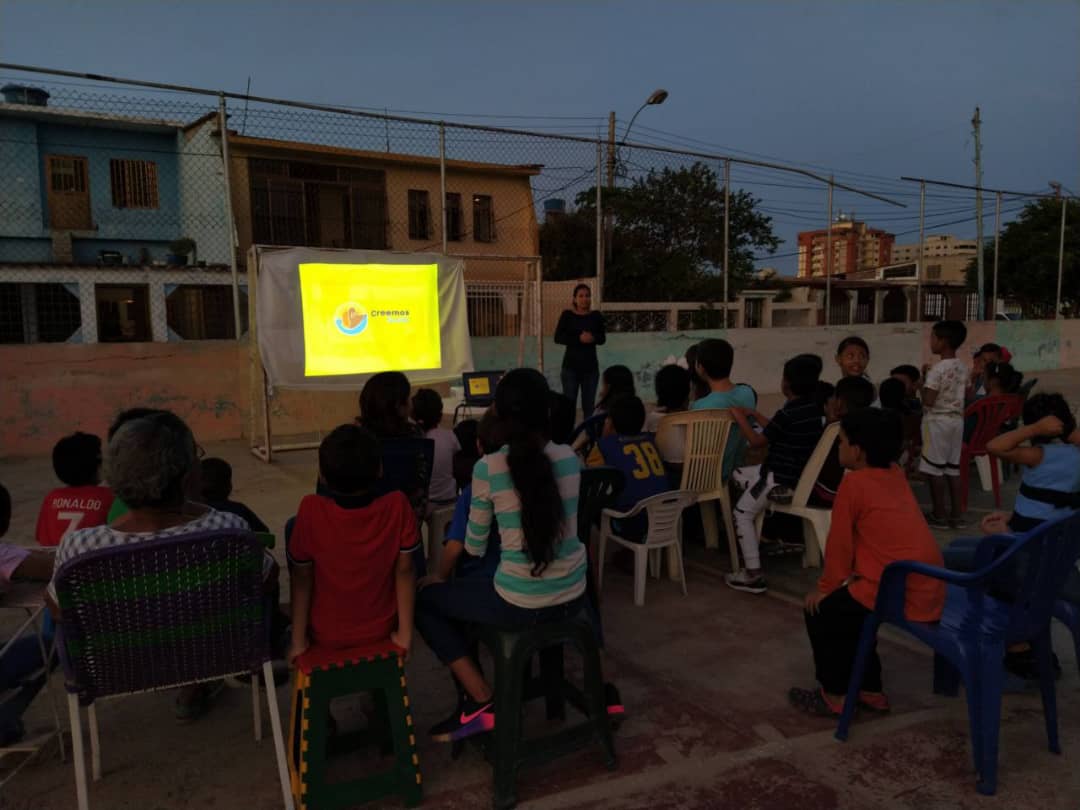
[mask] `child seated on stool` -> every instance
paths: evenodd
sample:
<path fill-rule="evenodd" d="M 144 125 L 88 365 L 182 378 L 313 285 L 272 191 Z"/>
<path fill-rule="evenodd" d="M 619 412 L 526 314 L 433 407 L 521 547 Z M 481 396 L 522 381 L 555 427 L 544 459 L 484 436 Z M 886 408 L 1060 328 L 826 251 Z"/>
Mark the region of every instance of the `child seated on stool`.
<path fill-rule="evenodd" d="M 292 663 L 312 645 L 324 648 L 353 648 L 389 640 L 406 652 L 411 648 L 415 598 L 415 573 L 411 555 L 419 544 L 414 513 L 406 496 L 397 490 L 376 498 L 371 494 L 381 471 L 379 442 L 371 432 L 353 423 L 339 426 L 323 439 L 319 449 L 320 479 L 331 495 L 308 495 L 302 498 L 287 551 L 291 567 L 292 641 L 287 660 Z"/>
<path fill-rule="evenodd" d="M 420 388 L 412 398 L 412 418 L 424 432 L 424 436 L 434 441 L 434 459 L 428 492 L 427 513 L 429 517 L 436 508 L 455 502 L 457 494 L 457 486 L 454 476 L 454 457 L 462 448 L 454 431 L 440 426 L 443 416 L 443 402 L 438 392 L 429 388 Z"/>
<path fill-rule="evenodd" d="M 813 652 L 817 689 L 792 688 L 789 692 L 790 703 L 812 715 L 833 716 L 841 714 L 865 618 L 873 611 L 883 569 L 896 560 L 913 560 L 941 567 L 942 555 L 902 471 L 896 463 L 902 446 L 902 425 L 897 413 L 867 407 L 847 415 L 841 421 L 839 457 L 848 472 L 841 483 L 834 503 L 822 577 L 805 599 L 805 621 Z M 945 583 L 913 574 L 906 579 L 905 615 L 909 620 L 929 622 L 940 619 L 945 599 Z M 871 650 L 858 697 L 860 708 L 884 713 L 890 706 L 883 692 L 880 663 L 875 649 Z"/>

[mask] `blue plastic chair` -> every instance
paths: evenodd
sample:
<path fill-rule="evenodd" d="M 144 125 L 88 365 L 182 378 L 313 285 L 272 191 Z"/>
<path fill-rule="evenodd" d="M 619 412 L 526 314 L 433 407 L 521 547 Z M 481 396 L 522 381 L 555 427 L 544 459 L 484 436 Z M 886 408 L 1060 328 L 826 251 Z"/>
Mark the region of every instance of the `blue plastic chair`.
<path fill-rule="evenodd" d="M 996 789 L 1001 698 L 1004 676 L 1003 660 L 1007 645 L 1030 641 L 1037 656 L 1049 751 L 1060 754 L 1054 678 L 1051 661 L 1050 626 L 1056 598 L 1080 554 L 1080 513 L 1041 525 L 1022 536 L 997 535 L 984 538 L 976 553 L 976 572 L 961 573 L 911 561 L 892 562 L 883 572 L 874 613 L 865 620 L 843 710 L 835 736 L 846 741 L 869 651 L 874 643 L 879 625 L 887 622 L 907 631 L 934 649 L 934 692 L 955 697 L 961 678 L 965 684 L 978 793 L 993 795 Z M 941 621 L 933 623 L 913 622 L 903 617 L 907 575 L 916 573 L 948 583 L 946 601 Z M 1008 604 L 990 595 L 995 585 L 1007 581 L 1016 599 Z"/>
<path fill-rule="evenodd" d="M 602 434 L 607 415 L 606 413 L 599 413 L 590 416 L 577 425 L 569 438 L 568 444 L 573 445 L 579 437 L 583 434 L 587 437 L 588 442 L 582 449 L 584 455 L 588 455 L 591 450 L 593 445 L 600 439 Z"/>
<path fill-rule="evenodd" d="M 1053 616 L 1063 622 L 1070 631 L 1072 635 L 1077 663 L 1080 668 L 1080 605 L 1060 598 L 1054 604 Z"/>

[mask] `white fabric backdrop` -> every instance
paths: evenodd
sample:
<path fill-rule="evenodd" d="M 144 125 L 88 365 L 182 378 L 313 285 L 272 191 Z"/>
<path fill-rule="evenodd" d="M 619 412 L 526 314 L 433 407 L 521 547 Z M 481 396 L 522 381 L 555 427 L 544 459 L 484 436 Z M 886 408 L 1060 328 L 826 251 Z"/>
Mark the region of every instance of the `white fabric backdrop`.
<path fill-rule="evenodd" d="M 256 325 L 259 351 L 269 384 L 275 387 L 316 390 L 358 389 L 372 374 L 305 377 L 304 337 L 298 265 L 305 263 L 356 264 L 437 264 L 440 314 L 441 368 L 404 372 L 414 385 L 461 379 L 462 372 L 473 369 L 467 312 L 463 261 L 435 254 L 409 254 L 378 251 L 313 248 L 259 248 L 256 296 Z"/>

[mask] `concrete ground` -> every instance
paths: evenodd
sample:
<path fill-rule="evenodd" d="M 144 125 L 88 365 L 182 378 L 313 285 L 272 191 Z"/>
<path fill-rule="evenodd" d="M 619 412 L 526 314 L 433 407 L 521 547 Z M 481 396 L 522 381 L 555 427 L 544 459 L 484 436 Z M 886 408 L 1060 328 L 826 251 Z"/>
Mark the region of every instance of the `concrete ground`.
<path fill-rule="evenodd" d="M 879 646 L 894 713 L 884 718 L 858 718 L 847 744 L 833 740 L 833 722 L 806 717 L 787 705 L 787 688 L 812 683 L 813 671 L 799 601 L 817 576 L 792 557 L 766 559 L 771 589 L 767 596 L 751 596 L 726 589 L 719 576 L 726 568 L 727 550 L 709 551 L 688 544 L 688 597 L 667 579 L 649 581 L 645 608 L 633 607 L 631 578 L 611 567 L 606 575 L 603 608 L 608 644 L 606 674 L 619 685 L 628 711 L 617 736 L 618 770 L 607 772 L 598 749 L 588 750 L 541 768 L 521 772 L 518 783 L 522 808 L 561 808 L 821 808 L 1077 808 L 1080 804 L 1080 771 L 1070 766 L 1080 749 L 1080 680 L 1070 638 L 1057 626 L 1054 643 L 1064 669 L 1058 692 L 1063 757 L 1047 753 L 1040 701 L 1036 695 L 1007 695 L 1004 700 L 998 795 L 990 798 L 975 794 L 964 699 L 940 698 L 931 693 L 931 658 L 899 635 L 886 634 Z M 172 694 L 142 695 L 106 702 L 99 708 L 104 778 L 91 786 L 92 807 L 114 810 L 167 810 L 197 807 L 268 809 L 281 806 L 271 740 L 252 741 L 250 693 L 228 689 L 208 715 L 189 726 L 174 723 Z M 227 442 L 206 448 L 233 463 L 236 494 L 278 531 L 315 479 L 314 452 L 284 453 L 269 467 L 250 456 L 243 442 Z M 484 808 L 491 800 L 491 772 L 472 749 L 454 763 L 446 748 L 419 735 L 426 807 Z M 74 780 L 70 761 L 61 763 L 54 747 L 44 751 L 1 790 L 0 808 L 46 810 L 74 807 Z M 48 458 L 4 462 L 0 478 L 13 493 L 15 517 L 8 540 L 29 544 L 40 499 L 53 482 Z M 421 731 L 451 712 L 454 699 L 448 676 L 420 641 L 407 667 L 415 722 Z M 27 714 L 31 726 L 43 727 L 50 718 L 44 693 Z M 970 517 L 976 520 L 993 505 L 974 483 Z M 1042 375 L 1055 391 L 1078 385 L 1066 376 Z M 529 716 L 530 734 L 545 729 L 542 717 Z M 1011 503 L 1017 480 L 1007 483 L 1003 502 Z M 283 716 L 288 704 L 288 688 L 277 692 Z M 347 725 L 359 716 L 354 705 L 341 722 Z"/>

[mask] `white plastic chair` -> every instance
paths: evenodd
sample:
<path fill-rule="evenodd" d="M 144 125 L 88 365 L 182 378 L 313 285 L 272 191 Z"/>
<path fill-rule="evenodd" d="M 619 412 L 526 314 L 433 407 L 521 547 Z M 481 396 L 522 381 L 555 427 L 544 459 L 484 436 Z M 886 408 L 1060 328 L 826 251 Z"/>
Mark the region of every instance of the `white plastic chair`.
<path fill-rule="evenodd" d="M 731 432 L 739 429 L 728 409 L 704 409 L 664 415 L 657 430 L 657 444 L 661 447 L 668 434 L 686 431 L 680 490 L 694 492 L 701 507 L 701 513 L 707 548 L 719 548 L 719 529 L 716 512 L 707 501 L 718 501 L 728 541 L 733 571 L 738 569 L 738 547 L 733 524 L 732 504 L 727 481 L 722 478 L 724 456 Z"/>
<path fill-rule="evenodd" d="M 676 490 L 645 498 L 626 513 L 606 508 L 602 514 L 598 549 L 597 590 L 602 591 L 606 546 L 609 540 L 620 546 L 631 550 L 635 556 L 634 591 L 634 604 L 639 607 L 644 605 L 646 578 L 646 562 L 652 561 L 651 569 L 654 577 L 658 577 L 660 564 L 659 550 L 669 548 L 673 580 L 676 574 L 680 581 L 683 594 L 687 593 L 681 543 L 681 519 L 683 511 L 697 499 L 696 493 Z M 648 518 L 648 532 L 644 541 L 637 542 L 620 537 L 614 530 L 612 521 L 632 518 L 644 512 Z"/>
<path fill-rule="evenodd" d="M 809 527 L 809 536 L 806 537 L 802 563 L 804 567 L 820 567 L 831 525 L 831 508 L 813 507 L 808 505 L 810 495 L 839 432 L 839 421 L 826 426 L 798 481 L 790 504 L 769 503 L 768 510 L 773 513 L 791 514 L 802 519 L 804 528 Z M 765 514 L 764 510 L 756 518 L 757 531 L 760 538 Z"/>

